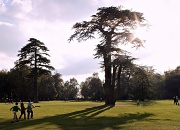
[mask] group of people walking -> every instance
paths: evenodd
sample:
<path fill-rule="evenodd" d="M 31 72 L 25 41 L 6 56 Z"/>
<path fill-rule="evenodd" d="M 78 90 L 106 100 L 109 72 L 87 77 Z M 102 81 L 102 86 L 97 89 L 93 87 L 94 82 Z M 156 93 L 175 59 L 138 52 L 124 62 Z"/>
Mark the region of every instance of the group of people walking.
<path fill-rule="evenodd" d="M 18 106 L 18 102 L 15 103 L 15 106 L 14 106 L 9 110 L 13 111 L 13 115 L 12 122 L 13 124 L 15 121 L 18 122 L 20 120 L 23 115 L 24 115 L 24 119 L 26 119 L 26 109 L 28 114 L 27 117 L 27 119 L 32 118 L 33 118 L 33 112 L 32 108 L 34 108 L 34 107 L 31 102 L 32 101 L 28 100 L 27 108 L 25 108 L 24 104 L 21 100 L 20 103 L 20 107 Z M 17 112 L 20 111 L 21 111 L 21 114 L 18 119 Z"/>
<path fill-rule="evenodd" d="M 175 105 L 179 105 L 179 103 L 178 99 L 179 101 L 178 96 L 174 96 L 173 99 L 174 99 L 174 103 Z"/>

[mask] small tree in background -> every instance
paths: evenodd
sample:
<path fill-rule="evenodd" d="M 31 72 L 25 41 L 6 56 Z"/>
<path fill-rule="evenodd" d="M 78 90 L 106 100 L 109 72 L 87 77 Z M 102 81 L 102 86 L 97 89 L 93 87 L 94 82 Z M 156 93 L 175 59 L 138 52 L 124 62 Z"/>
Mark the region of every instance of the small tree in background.
<path fill-rule="evenodd" d="M 99 78 L 98 73 L 92 73 L 94 74 L 90 77 L 86 78 L 85 82 L 81 82 L 80 86 L 81 88 L 81 94 L 84 98 L 85 100 L 89 99 L 94 100 L 100 100 L 104 99 L 104 93 L 102 85 L 102 81 Z"/>

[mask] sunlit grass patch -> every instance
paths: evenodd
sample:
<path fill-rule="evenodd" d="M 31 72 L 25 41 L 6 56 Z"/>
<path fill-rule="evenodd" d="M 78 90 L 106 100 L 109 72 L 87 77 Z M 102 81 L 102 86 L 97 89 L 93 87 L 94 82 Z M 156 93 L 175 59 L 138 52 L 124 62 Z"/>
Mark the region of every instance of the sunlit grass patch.
<path fill-rule="evenodd" d="M 16 129 L 20 130 L 27 129 L 58 129 L 67 130 L 71 129 L 76 130 L 100 130 L 98 129 L 105 130 L 121 129 L 138 130 L 152 130 L 156 129 L 162 130 L 164 129 L 169 130 L 180 129 L 180 122 L 179 124 L 180 115 L 179 114 L 180 106 L 174 105 L 172 100 L 159 100 L 140 102 L 139 106 L 136 105 L 136 101 L 129 100 L 125 101 L 118 101 L 115 106 L 105 106 L 103 102 L 81 101 L 46 101 L 37 103 L 32 105 L 39 107 L 34 108 L 34 119 L 25 120 L 23 119 L 19 122 L 11 124 L 12 113 L 9 109 L 15 104 L 8 104 L 0 103 L 0 130 L 7 130 Z M 17 114 L 20 115 L 20 112 Z M 25 102 L 25 106 L 27 105 Z"/>

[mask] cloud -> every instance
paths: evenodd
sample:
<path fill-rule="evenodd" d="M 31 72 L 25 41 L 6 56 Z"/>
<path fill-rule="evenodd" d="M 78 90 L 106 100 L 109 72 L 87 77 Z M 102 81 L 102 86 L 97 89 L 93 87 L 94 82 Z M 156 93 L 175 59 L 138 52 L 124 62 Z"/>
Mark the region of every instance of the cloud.
<path fill-rule="evenodd" d="M 57 21 L 66 22 L 72 21 L 76 22 L 80 20 L 85 17 L 85 18 L 90 15 L 91 15 L 92 10 L 96 11 L 96 8 L 93 7 L 93 3 L 90 1 L 78 0 L 74 1 L 76 0 L 52 0 L 54 1 L 50 0 L 46 1 L 46 2 L 42 0 L 36 0 L 32 1 L 32 5 L 33 9 L 28 15 L 32 18 L 36 19 L 37 20 L 43 20 L 51 22 Z"/>
<path fill-rule="evenodd" d="M 14 57 L 11 57 L 3 53 L 0 53 L 0 62 L 1 60 L 0 65 L 0 69 L 5 69 L 6 70 L 10 68 L 13 68 L 15 59 Z"/>
<path fill-rule="evenodd" d="M 23 34 L 16 26 L 9 23 L 3 23 L 3 25 L 1 21 L 0 26 L 0 34 L 1 38 L 0 40 L 1 46 L 0 51 L 1 53 L 5 53 L 10 56 L 11 56 L 15 55 L 20 48 L 22 44 L 23 39 L 22 41 L 23 38 L 24 40 L 23 36 L 24 38 Z"/>
<path fill-rule="evenodd" d="M 72 57 L 74 56 L 67 58 L 66 57 L 66 61 L 68 61 L 68 63 L 67 64 L 63 64 L 65 65 L 60 69 L 58 69 L 58 72 L 65 76 L 72 75 L 79 75 L 88 74 L 93 72 L 97 72 L 100 67 L 99 62 L 99 60 L 95 59 L 91 58 L 93 57 L 88 57 L 81 59 L 83 58 L 78 59 L 78 57 Z"/>
<path fill-rule="evenodd" d="M 33 37 L 45 43 L 49 50 L 51 63 L 58 71 L 68 77 L 75 75 L 78 77 L 87 76 L 87 74 L 99 71 L 99 60 L 94 60 L 93 57 L 95 47 L 99 43 L 99 39 L 95 40 L 90 40 L 80 43 L 75 40 L 70 43 L 67 40 L 73 33 L 72 27 L 76 22 L 87 21 L 91 19 L 91 15 L 96 14 L 98 7 L 117 6 L 122 5 L 130 9 L 142 12 L 146 15 L 145 16 L 152 26 L 149 30 L 145 47 L 138 50 L 132 49 L 128 50 L 132 53 L 133 57 L 139 58 L 138 62 L 149 65 L 153 65 L 157 68 L 162 70 L 172 66 L 173 67 L 179 64 L 177 59 L 179 54 L 178 46 L 179 36 L 179 28 L 180 16 L 176 14 L 179 10 L 179 1 L 177 0 L 170 2 L 168 0 L 150 1 L 138 0 L 134 2 L 133 0 L 0 0 L 0 46 L 1 44 L 0 53 L 0 59 L 1 61 L 0 68 L 6 67 L 9 69 L 17 58 L 17 53 L 27 42 L 29 38 Z M 140 2 L 143 6 L 139 6 Z M 159 62 L 160 58 L 162 62 Z"/>

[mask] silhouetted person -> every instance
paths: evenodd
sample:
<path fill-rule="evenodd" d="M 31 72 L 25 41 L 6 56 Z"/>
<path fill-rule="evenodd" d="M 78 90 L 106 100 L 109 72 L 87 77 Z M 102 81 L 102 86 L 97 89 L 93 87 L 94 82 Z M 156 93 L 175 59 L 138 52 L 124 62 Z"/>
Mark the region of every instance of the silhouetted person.
<path fill-rule="evenodd" d="M 26 119 L 26 111 L 25 113 L 26 108 L 24 107 L 24 103 L 22 102 L 20 103 L 21 111 L 21 116 L 20 114 L 19 121 L 21 119 L 22 115 L 24 115 L 24 119 Z"/>
<path fill-rule="evenodd" d="M 176 96 L 173 97 L 174 103 L 175 105 L 176 103 Z"/>

